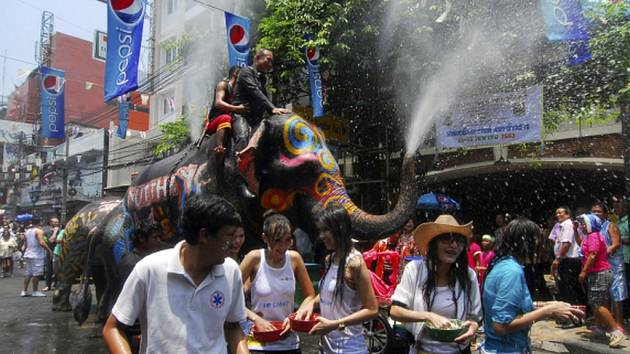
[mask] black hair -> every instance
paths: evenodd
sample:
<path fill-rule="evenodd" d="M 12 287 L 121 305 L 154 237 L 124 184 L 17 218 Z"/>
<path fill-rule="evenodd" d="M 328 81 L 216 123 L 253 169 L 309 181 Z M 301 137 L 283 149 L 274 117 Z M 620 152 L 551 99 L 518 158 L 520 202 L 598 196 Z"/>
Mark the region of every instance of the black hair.
<path fill-rule="evenodd" d="M 498 239 L 495 248 L 495 256 L 488 269 L 487 274 L 490 274 L 493 268 L 501 259 L 512 256 L 518 259 L 526 258 L 530 256 L 530 252 L 534 249 L 535 242 L 542 237 L 542 229 L 532 221 L 523 217 L 519 217 L 509 223 L 506 228 L 503 237 Z"/>
<path fill-rule="evenodd" d="M 333 298 L 340 301 L 343 297 L 343 287 L 345 280 L 344 275 L 347 257 L 351 252 L 353 247 L 351 234 L 352 232 L 352 224 L 347 211 L 341 207 L 336 206 L 324 209 L 319 213 L 317 220 L 317 226 L 320 231 L 329 231 L 336 241 L 336 249 L 339 253 L 339 262 L 337 274 L 337 281 L 334 292 Z M 335 254 L 331 255 L 322 279 L 324 279 L 333 262 Z"/>
<path fill-rule="evenodd" d="M 37 215 L 33 215 L 31 221 L 32 224 L 35 225 L 39 225 L 41 222 L 41 217 Z"/>
<path fill-rule="evenodd" d="M 266 236 L 270 243 L 274 243 L 278 241 L 286 232 L 291 232 L 291 224 L 287 217 L 282 214 L 276 212 L 272 210 L 270 210 L 263 215 L 264 219 L 263 226 L 263 232 Z"/>
<path fill-rule="evenodd" d="M 563 209 L 567 215 L 571 216 L 572 215 L 572 211 L 571 210 L 568 206 L 564 205 L 562 205 L 557 208 L 558 209 Z"/>
<path fill-rule="evenodd" d="M 447 274 L 448 287 L 452 292 L 457 316 L 457 300 L 461 294 L 461 290 L 465 291 L 468 303 L 472 305 L 471 290 L 472 285 L 468 273 L 468 264 L 467 249 L 466 245 L 457 258 L 455 262 L 450 268 Z M 439 261 L 437 248 L 441 234 L 429 241 L 427 255 L 425 259 L 425 263 L 428 271 L 426 281 L 422 288 L 424 298 L 427 305 L 427 309 L 430 313 L 436 295 L 435 291 L 437 278 L 437 270 Z M 455 285 L 458 281 L 460 285 L 460 294 L 455 294 Z M 465 239 L 465 236 L 457 234 L 454 236 L 460 236 Z"/>
<path fill-rule="evenodd" d="M 162 229 L 161 225 L 154 221 L 150 221 L 146 222 L 142 222 L 134 228 L 134 236 L 132 240 L 133 247 L 138 247 L 141 239 L 146 241 L 149 237 L 155 233 L 161 233 Z"/>
<path fill-rule="evenodd" d="M 200 230 L 205 228 L 210 235 L 216 236 L 217 232 L 224 226 L 242 226 L 242 219 L 232 204 L 222 197 L 214 195 L 209 196 L 191 195 L 186 200 L 182 216 L 181 225 L 186 242 L 192 245 L 197 244 Z"/>
<path fill-rule="evenodd" d="M 591 205 L 591 209 L 594 207 L 600 207 L 604 213 L 605 214 L 609 213 L 608 212 L 608 209 L 607 204 L 601 201 L 596 201 Z"/>
<path fill-rule="evenodd" d="M 241 67 L 236 65 L 231 67 L 230 68 L 228 72 L 228 79 L 229 79 L 236 73 L 238 75 L 239 71 L 240 73 Z"/>
<path fill-rule="evenodd" d="M 255 56 L 259 56 L 266 55 L 266 53 L 271 53 L 273 52 L 269 49 L 265 48 L 261 48 L 257 50 Z"/>

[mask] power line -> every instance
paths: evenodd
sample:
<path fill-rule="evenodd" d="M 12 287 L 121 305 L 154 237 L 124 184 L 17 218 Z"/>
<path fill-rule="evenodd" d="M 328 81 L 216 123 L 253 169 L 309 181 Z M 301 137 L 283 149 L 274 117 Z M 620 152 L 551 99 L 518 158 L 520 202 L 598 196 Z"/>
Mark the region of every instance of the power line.
<path fill-rule="evenodd" d="M 5 55 L 0 54 L 0 57 L 5 58 L 9 60 L 11 60 L 23 63 L 37 66 L 39 64 L 32 62 L 31 62 L 17 58 Z"/>

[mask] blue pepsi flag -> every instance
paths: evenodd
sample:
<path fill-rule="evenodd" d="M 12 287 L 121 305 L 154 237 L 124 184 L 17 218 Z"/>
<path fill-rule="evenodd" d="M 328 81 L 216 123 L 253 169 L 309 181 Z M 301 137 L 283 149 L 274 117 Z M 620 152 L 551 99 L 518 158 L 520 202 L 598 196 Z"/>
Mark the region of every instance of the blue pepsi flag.
<path fill-rule="evenodd" d="M 228 49 L 228 57 L 229 67 L 237 66 L 244 67 L 249 65 L 249 56 L 250 48 L 249 44 L 250 34 L 250 24 L 249 19 L 232 14 L 228 12 L 225 12 L 226 29 L 227 33 Z"/>
<path fill-rule="evenodd" d="M 64 71 L 46 67 L 40 67 L 41 83 L 41 111 L 42 117 L 41 136 L 47 138 L 60 139 L 64 139 L 64 108 L 65 104 L 64 100 L 65 84 Z"/>
<path fill-rule="evenodd" d="M 106 64 L 105 68 L 104 101 L 106 102 L 125 93 L 135 90 L 138 86 L 137 82 L 139 61 L 145 10 L 144 0 L 108 0 L 108 27 Z"/>
<path fill-rule="evenodd" d="M 117 136 L 125 140 L 127 131 L 128 123 L 128 115 L 130 106 L 129 102 L 122 102 L 120 103 L 119 104 L 119 125 L 117 131 Z"/>
<path fill-rule="evenodd" d="M 320 53 L 318 47 L 306 47 L 305 52 L 311 92 L 311 102 L 313 109 L 313 118 L 324 116 L 323 99 L 323 92 L 322 77 L 320 71 L 319 61 Z M 311 40 L 312 36 L 307 36 L 306 39 Z"/>
<path fill-rule="evenodd" d="M 571 65 L 576 65 L 591 59 L 590 49 L 588 43 L 590 37 L 587 28 L 587 22 L 583 15 L 581 0 L 541 0 L 543 5 L 544 17 L 547 30 L 547 36 L 550 41 L 563 41 L 570 42 L 568 49 L 569 54 L 568 63 Z"/>

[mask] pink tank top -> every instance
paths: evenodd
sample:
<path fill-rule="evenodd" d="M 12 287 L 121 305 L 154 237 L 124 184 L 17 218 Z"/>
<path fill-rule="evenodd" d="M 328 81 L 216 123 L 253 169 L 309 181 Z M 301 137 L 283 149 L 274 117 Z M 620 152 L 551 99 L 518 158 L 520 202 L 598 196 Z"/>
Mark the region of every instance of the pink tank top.
<path fill-rule="evenodd" d="M 589 234 L 582 244 L 583 263 L 585 263 L 590 253 L 596 252 L 596 257 L 591 267 L 588 272 L 593 273 L 611 269 L 611 268 L 608 262 L 607 247 L 602 235 L 598 232 L 594 232 Z"/>

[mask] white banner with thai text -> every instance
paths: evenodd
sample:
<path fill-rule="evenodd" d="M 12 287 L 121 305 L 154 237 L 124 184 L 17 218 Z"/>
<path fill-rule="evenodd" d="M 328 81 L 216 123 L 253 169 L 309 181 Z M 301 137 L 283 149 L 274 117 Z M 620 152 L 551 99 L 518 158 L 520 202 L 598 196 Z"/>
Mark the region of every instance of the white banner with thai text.
<path fill-rule="evenodd" d="M 437 137 L 437 145 L 444 148 L 457 148 L 484 145 L 491 145 L 541 141 L 542 103 L 542 91 L 539 85 L 522 90 L 508 93 L 503 93 L 479 97 L 473 99 L 461 101 L 440 119 L 436 123 Z"/>

